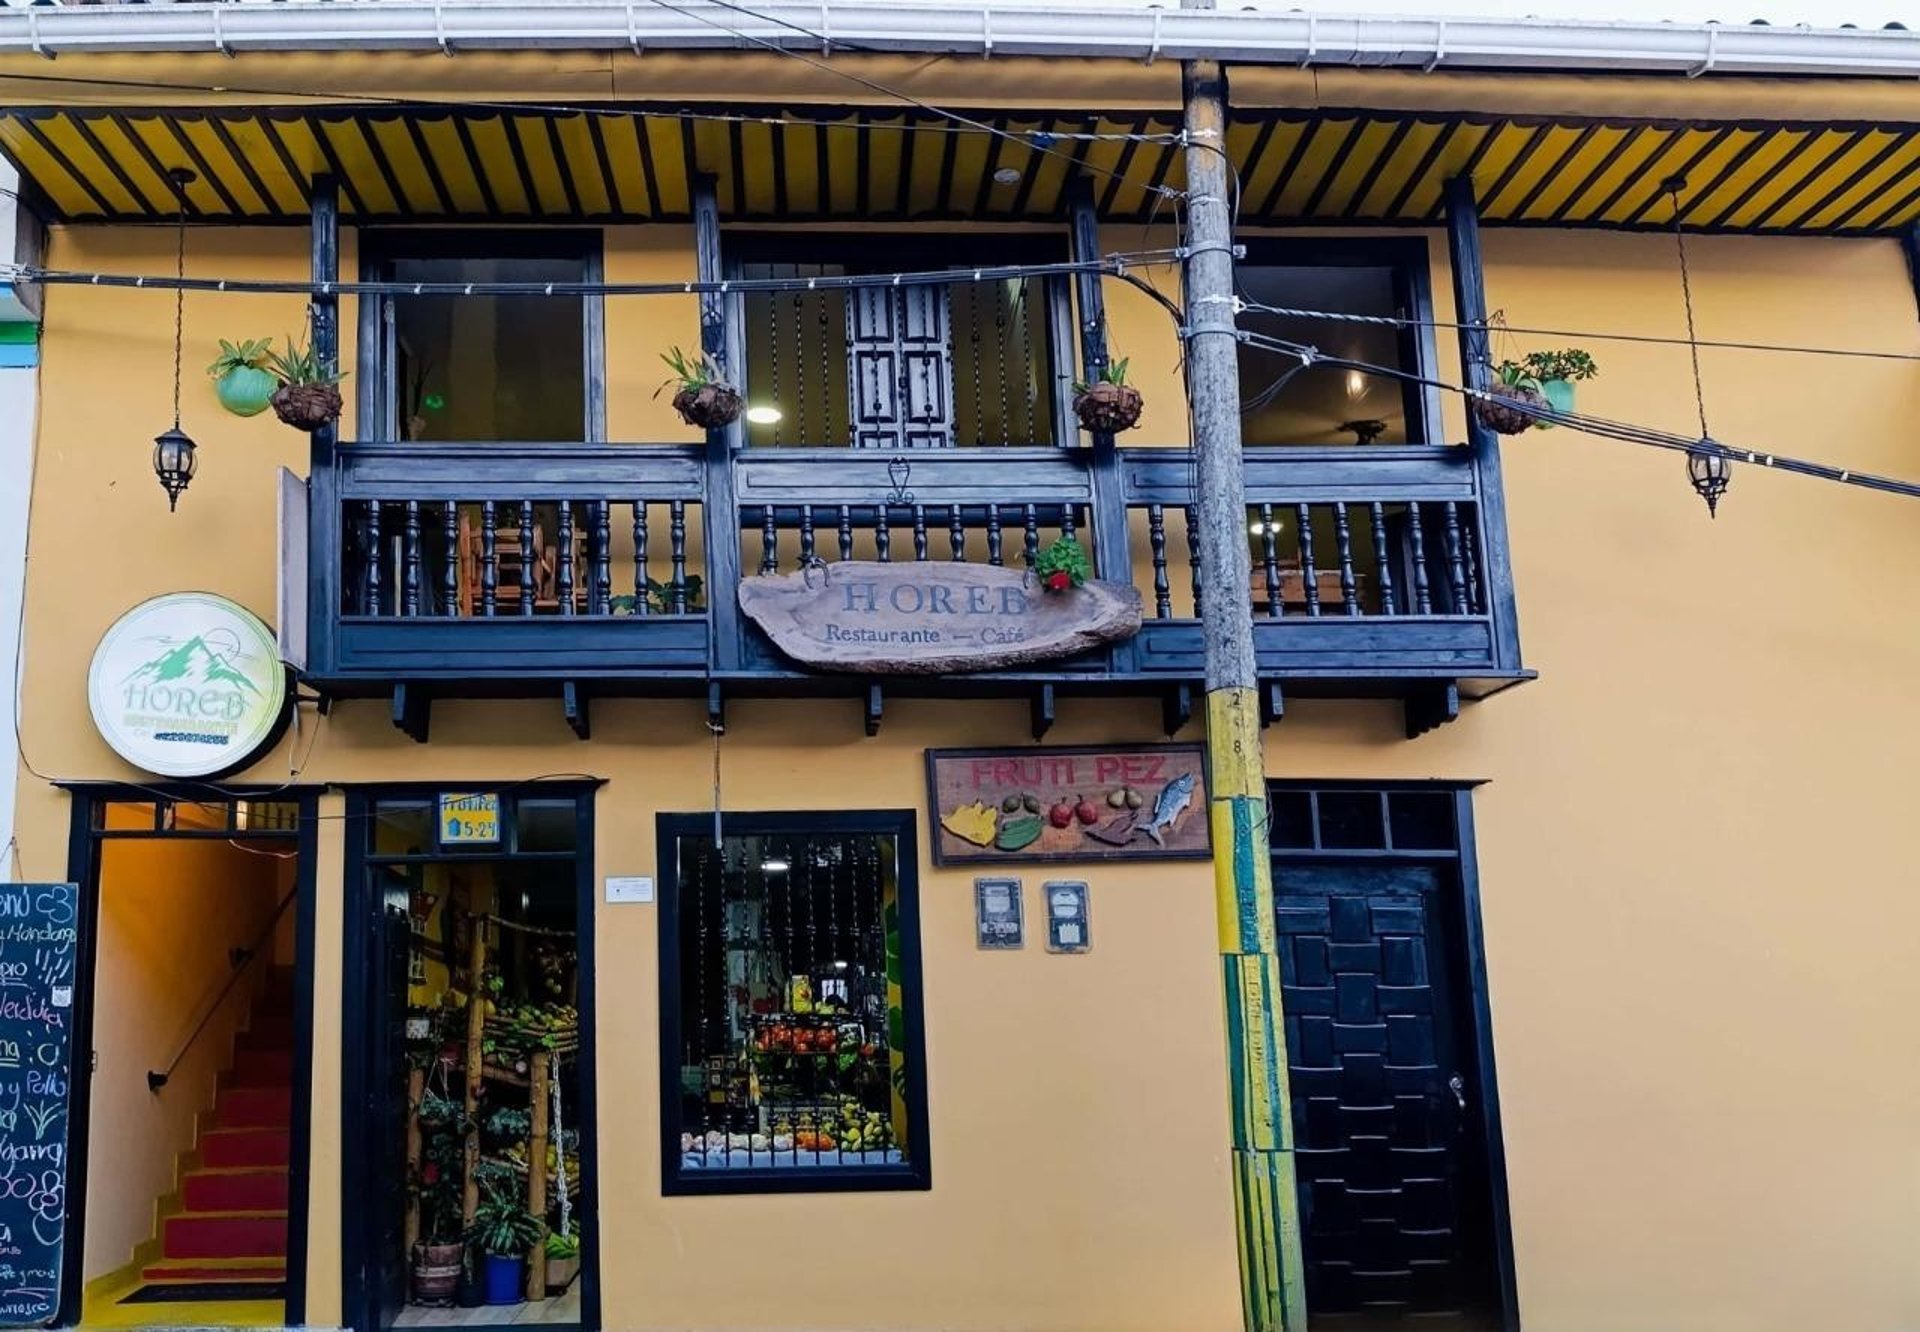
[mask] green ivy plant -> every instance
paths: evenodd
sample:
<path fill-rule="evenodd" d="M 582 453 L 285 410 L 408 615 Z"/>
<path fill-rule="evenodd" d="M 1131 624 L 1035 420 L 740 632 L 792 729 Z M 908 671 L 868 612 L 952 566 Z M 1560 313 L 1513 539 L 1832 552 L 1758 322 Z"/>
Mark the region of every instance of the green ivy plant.
<path fill-rule="evenodd" d="M 652 614 L 664 615 L 674 613 L 674 583 L 648 578 L 646 582 L 647 607 Z M 699 574 L 687 574 L 681 583 L 686 611 L 691 612 L 703 609 L 704 582 Z M 637 611 L 637 598 L 630 593 L 610 597 L 609 606 L 612 613 L 618 615 L 631 615 Z"/>
<path fill-rule="evenodd" d="M 1526 371 L 1538 381 L 1562 380 L 1572 382 L 1594 378 L 1598 372 L 1597 364 L 1590 354 L 1579 348 L 1566 348 L 1557 350 L 1528 352 L 1523 358 L 1521 364 Z"/>

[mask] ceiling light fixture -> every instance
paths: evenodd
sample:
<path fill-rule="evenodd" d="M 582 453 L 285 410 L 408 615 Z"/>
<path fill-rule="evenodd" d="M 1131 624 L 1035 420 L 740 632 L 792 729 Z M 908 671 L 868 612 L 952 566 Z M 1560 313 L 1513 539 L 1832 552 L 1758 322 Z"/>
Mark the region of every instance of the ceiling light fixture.
<path fill-rule="evenodd" d="M 752 406 L 746 409 L 745 418 L 749 423 L 763 425 L 778 424 L 783 418 L 783 412 L 776 406 L 768 404 Z"/>

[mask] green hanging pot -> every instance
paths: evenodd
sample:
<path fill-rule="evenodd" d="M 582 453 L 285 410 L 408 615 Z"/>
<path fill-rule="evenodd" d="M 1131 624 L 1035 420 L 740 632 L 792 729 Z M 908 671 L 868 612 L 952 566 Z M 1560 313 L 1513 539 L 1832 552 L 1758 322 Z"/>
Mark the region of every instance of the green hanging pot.
<path fill-rule="evenodd" d="M 1568 414 L 1574 410 L 1575 396 L 1575 384 L 1572 380 L 1558 378 L 1539 381 L 1540 390 L 1550 407 L 1557 413 Z M 1550 429 L 1554 423 L 1543 420 L 1536 423 L 1538 429 Z"/>
<path fill-rule="evenodd" d="M 221 405 L 230 412 L 241 417 L 251 417 L 266 410 L 279 383 L 275 376 L 263 369 L 251 366 L 242 365 L 230 368 L 215 379 L 216 394 Z"/>

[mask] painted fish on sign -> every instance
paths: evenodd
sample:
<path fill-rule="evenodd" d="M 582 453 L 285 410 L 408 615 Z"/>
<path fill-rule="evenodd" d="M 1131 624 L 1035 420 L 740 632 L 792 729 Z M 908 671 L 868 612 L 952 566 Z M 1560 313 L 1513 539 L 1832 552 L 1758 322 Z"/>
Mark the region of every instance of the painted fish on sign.
<path fill-rule="evenodd" d="M 1141 623 L 1141 596 L 1130 584 L 1096 580 L 1062 593 L 1046 592 L 1028 573 L 999 566 L 967 563 L 844 561 L 786 574 L 750 576 L 739 585 L 740 606 L 784 654 L 808 666 L 864 673 L 920 674 L 990 670 L 1071 656 L 1138 633 Z"/>

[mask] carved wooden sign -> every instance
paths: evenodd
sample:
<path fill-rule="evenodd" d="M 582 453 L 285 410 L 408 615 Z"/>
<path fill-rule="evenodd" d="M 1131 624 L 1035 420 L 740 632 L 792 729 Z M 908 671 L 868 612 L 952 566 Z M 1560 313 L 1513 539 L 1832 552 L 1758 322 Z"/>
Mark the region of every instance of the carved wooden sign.
<path fill-rule="evenodd" d="M 1045 592 L 1027 572 L 974 563 L 842 561 L 788 574 L 749 576 L 738 586 L 741 608 L 785 654 L 806 665 L 853 672 L 917 674 L 989 670 L 1070 656 L 1139 632 L 1142 600 L 1132 585 L 1096 579 L 1062 593 Z"/>

